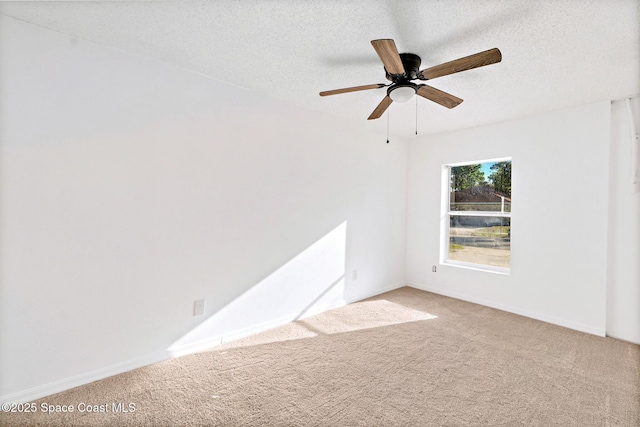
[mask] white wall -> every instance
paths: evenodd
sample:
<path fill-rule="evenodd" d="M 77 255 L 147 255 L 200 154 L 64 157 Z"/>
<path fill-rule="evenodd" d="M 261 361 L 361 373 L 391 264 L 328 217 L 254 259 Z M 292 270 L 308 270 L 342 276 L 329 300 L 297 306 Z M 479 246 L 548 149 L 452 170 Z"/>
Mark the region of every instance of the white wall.
<path fill-rule="evenodd" d="M 615 101 L 611 107 L 611 141 L 610 166 L 609 211 L 607 323 L 607 335 L 640 344 L 640 177 L 634 185 L 631 180 L 632 166 L 632 127 L 624 101 Z M 636 132 L 640 131 L 640 97 L 635 96 L 630 104 Z M 640 155 L 640 147 L 635 153 L 636 166 Z"/>
<path fill-rule="evenodd" d="M 145 58 L 130 55 L 0 16 L 0 400 L 27 400 L 217 342 L 400 286 L 404 280 L 406 184 L 406 148 L 400 140 L 387 145 L 378 137 L 338 122 Z M 205 317 L 192 317 L 193 301 L 206 299 Z"/>
<path fill-rule="evenodd" d="M 407 282 L 416 287 L 484 304 L 584 331 L 605 335 L 605 317 L 608 207 L 609 129 L 610 111 L 609 102 L 602 102 L 515 121 L 423 138 L 409 145 L 409 176 L 407 234 Z M 512 156 L 513 171 L 512 182 L 511 274 L 504 275 L 439 264 L 436 274 L 431 272 L 431 267 L 439 262 L 441 179 L 442 164 L 488 159 Z"/>

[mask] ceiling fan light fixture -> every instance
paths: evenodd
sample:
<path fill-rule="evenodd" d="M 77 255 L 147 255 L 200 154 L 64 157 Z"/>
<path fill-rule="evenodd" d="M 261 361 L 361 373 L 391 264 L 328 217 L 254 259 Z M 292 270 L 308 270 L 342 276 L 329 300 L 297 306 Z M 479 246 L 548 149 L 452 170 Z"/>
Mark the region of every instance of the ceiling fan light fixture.
<path fill-rule="evenodd" d="M 399 86 L 390 91 L 389 95 L 391 99 L 395 102 L 403 103 L 408 101 L 412 99 L 416 93 L 415 87 L 407 86 Z"/>

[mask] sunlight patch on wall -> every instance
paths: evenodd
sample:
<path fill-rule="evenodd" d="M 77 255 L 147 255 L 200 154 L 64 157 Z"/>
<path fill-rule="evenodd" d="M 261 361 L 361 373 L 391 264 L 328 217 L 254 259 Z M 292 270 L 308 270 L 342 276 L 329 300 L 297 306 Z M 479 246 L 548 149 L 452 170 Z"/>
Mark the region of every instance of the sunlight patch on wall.
<path fill-rule="evenodd" d="M 347 222 L 345 221 L 234 300 L 199 324 L 169 347 L 168 351 L 171 356 L 176 356 L 206 349 L 221 343 L 251 335 L 277 326 L 339 306 L 344 305 L 346 240 Z"/>

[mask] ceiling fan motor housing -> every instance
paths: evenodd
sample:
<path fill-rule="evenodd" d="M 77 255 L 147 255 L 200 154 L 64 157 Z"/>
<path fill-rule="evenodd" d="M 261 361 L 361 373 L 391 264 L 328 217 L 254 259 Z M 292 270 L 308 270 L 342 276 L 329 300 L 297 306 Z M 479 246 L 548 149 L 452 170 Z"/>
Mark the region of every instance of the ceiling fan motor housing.
<path fill-rule="evenodd" d="M 395 83 L 399 82 L 399 80 L 413 80 L 417 78 L 417 74 L 419 70 L 421 62 L 421 59 L 418 55 L 410 53 L 400 53 L 399 55 L 403 65 L 405 72 L 403 75 L 397 75 L 389 74 L 385 68 L 386 78 Z"/>

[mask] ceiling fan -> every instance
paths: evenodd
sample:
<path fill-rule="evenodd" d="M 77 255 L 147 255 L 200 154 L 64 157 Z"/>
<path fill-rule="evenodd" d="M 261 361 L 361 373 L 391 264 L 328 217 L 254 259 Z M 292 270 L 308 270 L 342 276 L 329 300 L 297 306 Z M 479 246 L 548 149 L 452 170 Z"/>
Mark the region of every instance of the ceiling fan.
<path fill-rule="evenodd" d="M 371 42 L 385 68 L 386 78 L 392 82 L 391 84 L 372 84 L 320 92 L 320 96 L 326 96 L 358 91 L 387 87 L 387 93 L 385 97 L 368 118 L 370 120 L 379 118 L 387 109 L 393 101 L 400 102 L 406 102 L 416 94 L 448 108 L 453 108 L 460 104 L 463 100 L 448 93 L 424 84 L 416 84 L 411 80 L 428 80 L 447 75 L 500 62 L 502 58 L 500 50 L 495 48 L 421 70 L 419 70 L 421 59 L 418 55 L 411 53 L 399 53 L 393 39 L 378 39 Z"/>

